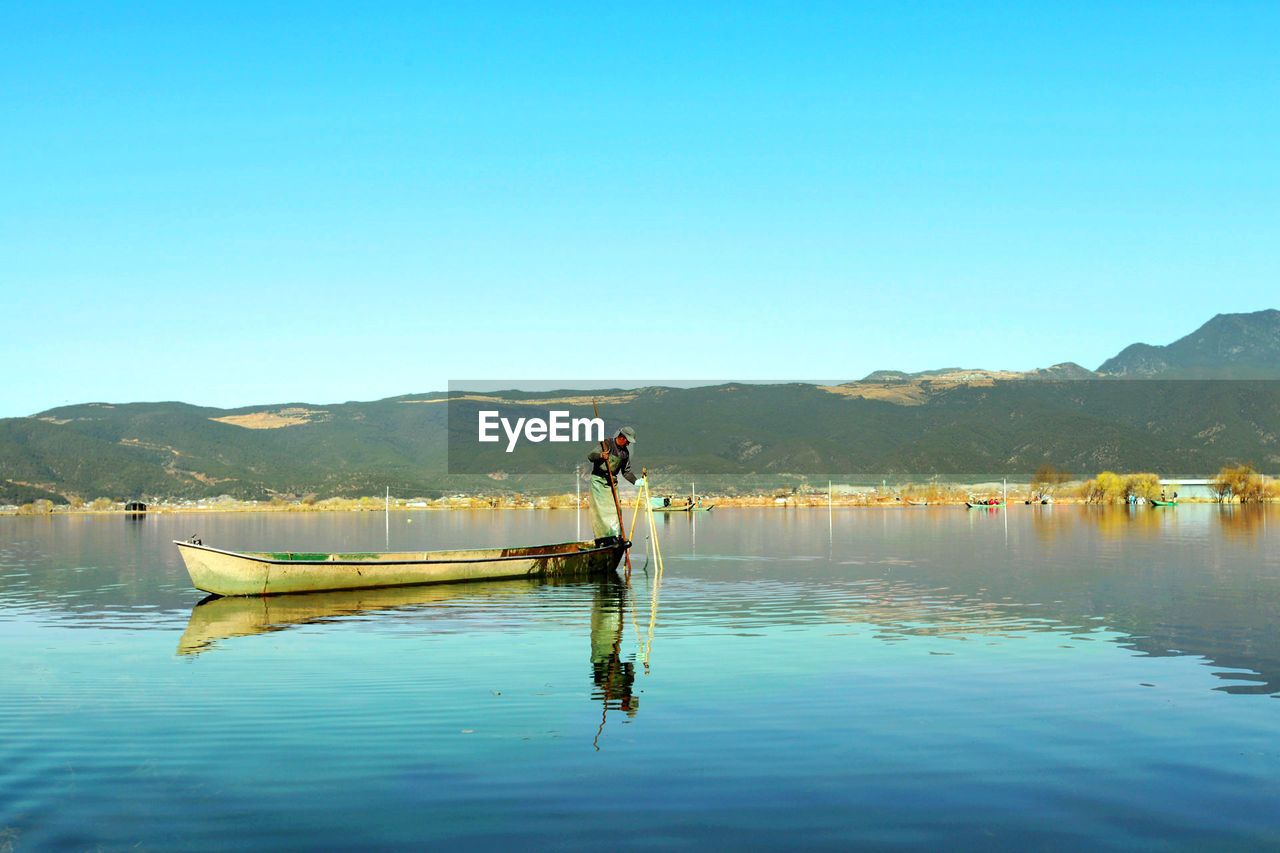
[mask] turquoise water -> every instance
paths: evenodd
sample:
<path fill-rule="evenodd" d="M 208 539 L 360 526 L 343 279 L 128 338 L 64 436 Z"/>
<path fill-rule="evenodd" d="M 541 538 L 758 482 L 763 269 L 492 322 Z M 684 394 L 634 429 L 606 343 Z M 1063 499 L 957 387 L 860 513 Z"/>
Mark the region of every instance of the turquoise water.
<path fill-rule="evenodd" d="M 657 517 L 665 574 L 637 550 L 632 583 L 505 583 L 207 602 L 190 585 L 171 540 L 198 533 L 208 545 L 248 550 L 371 550 L 541 543 L 575 538 L 577 518 L 563 511 L 295 514 L 0 518 L 0 850 L 359 850 L 375 848 L 748 849 L 1276 849 L 1280 837 L 1280 511 L 1207 506 L 1130 510 L 1016 506 L 1004 511 L 927 508 L 873 510 L 721 510 L 692 517 Z"/>

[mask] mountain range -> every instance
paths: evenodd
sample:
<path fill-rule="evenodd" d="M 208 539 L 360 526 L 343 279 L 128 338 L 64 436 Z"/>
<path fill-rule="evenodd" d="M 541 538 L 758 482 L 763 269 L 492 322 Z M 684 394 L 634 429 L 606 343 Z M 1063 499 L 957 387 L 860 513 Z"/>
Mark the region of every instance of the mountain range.
<path fill-rule="evenodd" d="M 1194 332 L 1166 346 L 1156 346 L 1140 343 L 1132 344 L 1098 367 L 1098 374 L 1128 378 L 1201 379 L 1280 379 L 1280 310 L 1271 309 L 1254 313 L 1217 315 Z"/>
<path fill-rule="evenodd" d="M 465 396 L 436 392 L 332 405 L 293 403 L 226 410 L 179 403 L 91 403 L 60 407 L 25 418 L 0 419 L 0 504 L 99 497 L 203 497 L 223 494 L 245 498 L 380 494 L 388 486 L 401 495 L 515 489 L 539 476 L 568 480 L 584 452 L 584 444 L 525 443 L 510 452 L 474 441 L 477 413 L 486 407 L 533 417 L 554 407 L 589 416 L 592 395 L 600 400 L 610 427 L 630 422 L 640 433 L 635 455 L 662 483 L 698 477 L 710 485 L 837 477 L 843 480 L 1020 477 L 1047 463 L 1086 477 L 1102 469 L 1151 470 L 1170 476 L 1212 475 L 1224 463 L 1251 462 L 1264 473 L 1280 474 L 1280 380 L 1280 310 L 1219 316 L 1169 346 L 1130 345 L 1093 372 L 1071 362 L 1028 372 L 949 368 L 912 374 L 883 370 L 846 384 L 731 384 L 693 388 L 531 392 L 512 390 Z"/>
<path fill-rule="evenodd" d="M 1251 313 L 1217 315 L 1193 332 L 1166 346 L 1133 343 L 1092 371 L 1072 362 L 1025 372 L 954 368 L 936 369 L 915 373 L 881 369 L 870 374 L 862 381 L 910 380 L 1043 379 L 1097 379 L 1132 378 L 1178 380 L 1185 379 L 1280 379 L 1280 310 L 1270 309 Z"/>

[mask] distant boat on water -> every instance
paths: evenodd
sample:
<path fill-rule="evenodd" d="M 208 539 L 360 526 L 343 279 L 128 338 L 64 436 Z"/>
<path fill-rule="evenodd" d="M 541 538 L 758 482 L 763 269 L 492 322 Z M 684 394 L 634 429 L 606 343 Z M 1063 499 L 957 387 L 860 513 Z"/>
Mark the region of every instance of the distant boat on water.
<path fill-rule="evenodd" d="M 650 508 L 655 513 L 674 513 L 689 512 L 693 507 L 691 502 L 681 502 L 673 503 L 669 497 L 650 498 Z"/>
<path fill-rule="evenodd" d="M 654 513 L 706 512 L 711 510 L 715 505 L 706 505 L 702 503 L 701 499 L 693 496 L 680 500 L 667 496 L 650 498 L 650 507 Z"/>

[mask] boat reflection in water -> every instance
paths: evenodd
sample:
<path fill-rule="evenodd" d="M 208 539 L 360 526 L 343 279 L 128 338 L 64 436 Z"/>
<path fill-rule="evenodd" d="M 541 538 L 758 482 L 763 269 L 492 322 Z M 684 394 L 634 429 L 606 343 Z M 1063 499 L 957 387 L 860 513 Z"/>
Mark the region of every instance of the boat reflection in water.
<path fill-rule="evenodd" d="M 392 612 L 457 615 L 456 607 L 465 608 L 468 600 L 490 609 L 496 600 L 530 594 L 550 586 L 574 586 L 591 591 L 590 658 L 594 687 L 592 698 L 602 701 L 605 713 L 617 709 L 633 717 L 639 704 L 634 692 L 635 662 L 622 659 L 622 634 L 628 594 L 627 586 L 614 576 L 596 581 L 559 581 L 552 579 L 528 579 L 396 587 L 260 596 L 208 596 L 193 608 L 176 654 L 193 656 L 219 648 L 220 641 L 361 616 Z M 436 605 L 448 605 L 448 610 L 434 610 Z"/>

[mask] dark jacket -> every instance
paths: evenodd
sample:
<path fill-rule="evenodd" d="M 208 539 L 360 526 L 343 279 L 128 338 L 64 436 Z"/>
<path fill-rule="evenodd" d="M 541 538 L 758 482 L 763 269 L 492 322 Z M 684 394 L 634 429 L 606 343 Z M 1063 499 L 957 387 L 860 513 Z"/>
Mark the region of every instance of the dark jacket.
<path fill-rule="evenodd" d="M 607 443 L 609 451 L 609 466 L 616 480 L 619 473 L 632 484 L 636 484 L 637 478 L 631 469 L 629 447 L 619 448 L 614 439 L 608 439 Z M 588 454 L 588 460 L 592 462 L 592 475 L 605 479 L 609 478 L 605 468 L 603 456 L 599 448 Z"/>

